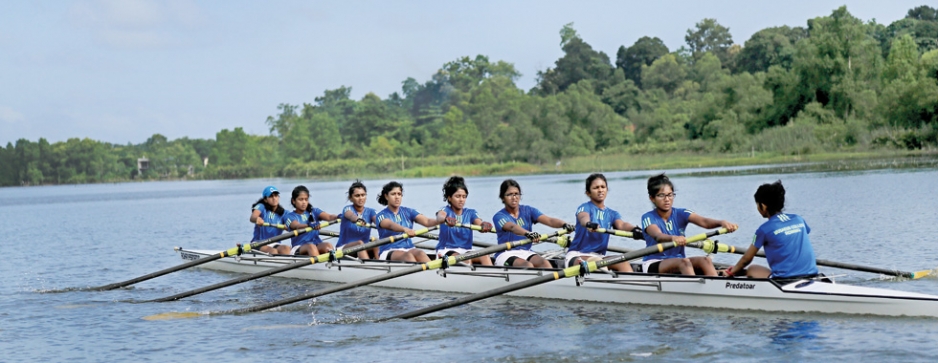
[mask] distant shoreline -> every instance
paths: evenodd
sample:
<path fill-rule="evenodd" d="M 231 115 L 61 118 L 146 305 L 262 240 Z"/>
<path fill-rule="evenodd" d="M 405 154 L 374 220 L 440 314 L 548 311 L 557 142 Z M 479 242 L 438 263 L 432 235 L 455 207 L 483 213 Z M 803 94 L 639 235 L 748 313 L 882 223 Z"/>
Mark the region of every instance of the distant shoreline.
<path fill-rule="evenodd" d="M 166 181 L 235 180 L 270 178 L 303 179 L 325 181 L 356 179 L 376 179 L 442 177 L 457 175 L 470 177 L 512 175 L 564 174 L 602 172 L 643 171 L 658 171 L 680 169 L 756 166 L 756 168 L 743 170 L 682 172 L 676 175 L 708 176 L 808 172 L 854 171 L 888 169 L 927 168 L 938 167 L 938 150 L 916 150 L 912 151 L 840 152 L 799 155 L 774 155 L 766 153 L 746 154 L 729 154 L 717 153 L 697 154 L 679 153 L 657 154 L 619 154 L 595 155 L 569 158 L 552 165 L 538 165 L 520 162 L 479 163 L 462 165 L 439 166 L 435 165 L 406 167 L 402 170 L 390 173 L 351 173 L 335 175 L 317 175 L 312 169 L 310 175 L 259 175 L 227 178 L 195 177 L 148 179 L 143 180 L 119 179 L 88 183 L 73 183 L 9 186 L 4 187 L 71 185 Z M 432 165 L 434 160 L 430 159 L 424 162 Z"/>

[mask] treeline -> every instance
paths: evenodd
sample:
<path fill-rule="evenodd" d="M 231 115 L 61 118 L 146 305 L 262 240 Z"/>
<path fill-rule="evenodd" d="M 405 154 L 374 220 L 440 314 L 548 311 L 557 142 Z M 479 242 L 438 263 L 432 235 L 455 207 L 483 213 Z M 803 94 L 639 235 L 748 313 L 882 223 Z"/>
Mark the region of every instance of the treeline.
<path fill-rule="evenodd" d="M 735 43 L 729 30 L 713 19 L 700 20 L 685 36 L 686 46 L 669 50 L 659 38 L 647 36 L 619 49 L 614 58 L 591 47 L 569 23 L 559 33 L 564 54 L 552 67 L 537 74 L 537 86 L 525 92 L 514 83 L 520 75 L 511 63 L 489 60 L 487 56 L 464 57 L 445 64 L 423 84 L 412 78 L 403 81 L 402 90 L 383 99 L 370 93 L 359 100 L 350 99 L 350 87 L 327 90 L 313 102 L 300 105 L 280 104 L 277 115 L 265 120 L 272 134 L 265 136 L 248 135 L 239 128 L 219 131 L 214 140 L 184 138 L 170 141 L 158 134 L 140 145 L 118 145 L 75 139 L 53 144 L 20 140 L 0 150 L 0 185 L 94 182 L 135 178 L 228 178 L 274 176 L 296 177 L 389 172 L 402 169 L 404 161 L 448 165 L 503 162 L 552 163 L 567 157 L 606 153 L 640 154 L 684 151 L 722 153 L 758 151 L 791 154 L 881 148 L 921 149 L 938 146 L 938 11 L 925 5 L 909 10 L 906 17 L 887 26 L 855 18 L 843 6 L 827 16 L 809 19 L 806 27 L 775 27 L 762 29 L 742 44 Z M 151 167 L 137 176 L 137 157 L 148 157 Z"/>

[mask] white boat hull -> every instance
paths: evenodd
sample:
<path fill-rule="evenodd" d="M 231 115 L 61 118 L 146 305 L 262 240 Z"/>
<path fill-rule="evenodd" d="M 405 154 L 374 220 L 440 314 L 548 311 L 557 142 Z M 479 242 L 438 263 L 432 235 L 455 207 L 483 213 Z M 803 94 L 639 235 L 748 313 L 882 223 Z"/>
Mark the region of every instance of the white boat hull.
<path fill-rule="evenodd" d="M 938 296 L 917 293 L 806 280 L 798 281 L 782 286 L 770 280 L 760 279 L 638 274 L 619 274 L 596 273 L 579 279 L 568 278 L 512 292 L 507 295 L 529 297 L 616 303 L 708 308 L 762 310 L 766 311 L 859 314 L 894 316 L 921 316 L 938 317 Z M 464 266 L 451 266 L 444 274 L 438 271 L 420 272 L 376 283 L 374 286 L 472 294 L 518 282 L 542 274 L 546 270 L 529 270 L 512 268 L 479 266 L 474 270 Z M 348 283 L 414 265 L 382 261 L 360 261 L 344 260 L 333 264 L 315 264 L 284 272 L 275 276 L 340 283 Z M 304 259 L 247 254 L 243 256 L 224 258 L 201 265 L 203 268 L 241 273 L 255 273 Z M 183 259 L 191 260 L 218 253 L 215 251 L 179 250 Z"/>

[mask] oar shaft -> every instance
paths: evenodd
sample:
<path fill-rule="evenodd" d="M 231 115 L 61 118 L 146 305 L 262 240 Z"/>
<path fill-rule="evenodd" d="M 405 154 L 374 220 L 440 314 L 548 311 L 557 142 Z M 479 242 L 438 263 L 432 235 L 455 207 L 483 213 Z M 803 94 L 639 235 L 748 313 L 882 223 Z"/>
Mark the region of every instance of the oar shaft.
<path fill-rule="evenodd" d="M 307 229 L 296 230 L 291 233 L 282 234 L 262 241 L 254 242 L 240 249 L 236 247 L 214 255 L 208 256 L 176 266 L 168 268 L 129 280 L 102 286 L 86 289 L 84 290 L 99 291 L 111 290 L 124 287 L 165 275 L 174 272 L 211 262 L 222 258 L 231 256 L 283 240 L 287 239 L 312 230 L 312 228 L 305 228 Z M 329 226 L 329 222 L 322 222 L 321 227 Z"/>
<path fill-rule="evenodd" d="M 266 270 L 253 274 L 240 277 L 193 290 L 162 298 L 151 300 L 151 302 L 164 302 L 173 301 L 199 294 L 223 288 L 229 286 L 257 279 L 305 266 L 311 265 L 313 263 L 308 259 L 279 267 Z"/>
<path fill-rule="evenodd" d="M 315 291 L 306 294 L 256 306 L 234 310 L 225 313 L 241 314 L 261 311 L 293 303 L 339 292 L 358 287 L 372 284 L 423 271 L 442 268 L 444 259 L 438 259 L 426 263 L 384 274 L 379 275 L 329 288 Z M 526 238 L 525 240 L 496 245 L 485 249 L 447 257 L 446 262 L 451 265 L 454 264 L 493 253 L 508 250 L 534 242 Z M 547 237 L 559 236 L 565 234 L 566 230 L 561 230 L 548 235 Z"/>
<path fill-rule="evenodd" d="M 158 299 L 151 301 L 158 302 L 172 301 L 206 292 L 265 277 L 291 270 L 314 264 L 328 261 L 329 255 L 323 254 L 305 260 L 279 267 L 269 269 L 245 276 L 240 277 L 197 289 Z M 377 246 L 391 242 L 397 239 L 407 238 L 406 233 L 395 236 L 382 239 L 369 244 Z M 348 249 L 344 254 L 351 254 L 360 251 L 365 246 L 356 246 Z M 336 258 L 341 258 L 343 254 L 342 251 L 336 251 Z M 423 234 L 431 229 L 425 229 Z"/>
<path fill-rule="evenodd" d="M 432 306 L 412 312 L 398 315 L 384 320 L 401 318 L 408 319 L 453 307 L 531 287 L 559 279 L 578 276 L 582 273 L 580 266 L 573 266 L 545 275 L 468 296 L 448 302 Z M 668 242 L 647 247 L 621 255 L 607 257 L 601 260 L 587 263 L 589 273 L 600 268 L 665 250 L 677 245 L 673 242 Z M 726 229 L 719 230 L 697 235 L 687 238 L 688 245 L 698 244 L 700 240 L 722 233 L 727 233 Z"/>
<path fill-rule="evenodd" d="M 233 310 L 224 313 L 240 314 L 256 312 L 270 309 L 314 298 L 321 296 L 343 291 L 357 287 L 375 283 L 425 270 L 425 264 L 420 265 L 387 273 L 360 280 L 332 287 L 293 297 L 272 302 L 251 307 Z"/>
<path fill-rule="evenodd" d="M 396 319 L 408 319 L 424 315 L 473 302 L 491 297 L 542 284 L 562 278 L 558 271 L 533 278 L 513 284 L 472 295 L 463 297 L 455 300 L 406 313 L 383 319 L 380 321 Z"/>

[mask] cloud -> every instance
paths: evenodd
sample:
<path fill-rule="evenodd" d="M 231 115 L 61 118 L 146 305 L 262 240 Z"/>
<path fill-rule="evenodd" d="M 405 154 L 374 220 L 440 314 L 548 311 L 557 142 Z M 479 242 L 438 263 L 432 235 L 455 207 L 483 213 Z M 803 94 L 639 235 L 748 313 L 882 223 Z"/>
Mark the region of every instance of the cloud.
<path fill-rule="evenodd" d="M 200 8 L 190 0 L 155 1 L 151 0 L 100 0 L 92 2 L 79 2 L 69 9 L 68 18 L 78 27 L 90 30 L 97 41 L 116 48 L 157 48 L 186 44 L 188 37 L 186 33 L 201 25 L 203 19 Z"/>
<path fill-rule="evenodd" d="M 8 106 L 0 105 L 0 122 L 2 122 L 10 124 L 14 124 L 25 120 L 25 117 L 20 113 Z"/>

